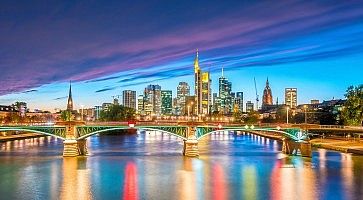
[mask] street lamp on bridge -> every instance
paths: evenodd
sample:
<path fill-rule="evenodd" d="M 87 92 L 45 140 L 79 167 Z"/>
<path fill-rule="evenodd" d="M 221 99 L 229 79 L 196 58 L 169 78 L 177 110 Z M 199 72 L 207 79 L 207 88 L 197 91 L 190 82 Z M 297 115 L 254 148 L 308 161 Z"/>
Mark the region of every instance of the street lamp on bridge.
<path fill-rule="evenodd" d="M 289 124 L 289 106 L 286 106 L 286 124 Z"/>

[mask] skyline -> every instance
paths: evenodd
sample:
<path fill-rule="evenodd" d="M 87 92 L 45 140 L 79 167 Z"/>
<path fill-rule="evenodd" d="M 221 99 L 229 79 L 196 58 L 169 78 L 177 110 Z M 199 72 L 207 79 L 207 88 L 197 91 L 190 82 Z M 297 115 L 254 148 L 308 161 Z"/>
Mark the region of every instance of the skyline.
<path fill-rule="evenodd" d="M 151 2 L 143 5 L 126 5 L 115 1 L 107 5 L 99 5 L 98 1 L 86 5 L 59 3 L 52 8 L 38 4 L 13 7 L 10 2 L 1 2 L 2 12 L 0 24 L 5 30 L 0 32 L 0 42 L 4 48 L 0 50 L 0 67 L 2 71 L 0 75 L 0 104 L 10 104 L 16 101 L 26 101 L 31 109 L 37 108 L 51 111 L 55 108 L 65 109 L 69 80 L 73 81 L 73 96 L 76 108 L 80 108 L 81 104 L 89 107 L 112 101 L 111 96 L 122 93 L 125 89 L 136 90 L 138 95 L 149 84 L 159 84 L 164 90 L 172 90 L 174 97 L 178 81 L 185 81 L 193 88 L 193 62 L 196 48 L 200 49 L 200 66 L 205 71 L 211 70 L 212 80 L 212 93 L 217 92 L 218 79 L 222 65 L 225 70 L 225 75 L 232 83 L 232 91 L 244 91 L 244 103 L 248 100 L 254 102 L 255 96 L 253 78 L 256 77 L 258 92 L 261 99 L 265 81 L 269 78 L 274 103 L 279 96 L 279 103 L 283 101 L 284 87 L 298 87 L 298 104 L 307 103 L 312 99 L 326 100 L 334 98 L 343 98 L 347 86 L 362 84 L 363 64 L 362 54 L 363 46 L 363 25 L 359 22 L 363 21 L 363 2 L 338 2 L 334 3 L 293 1 L 274 3 L 263 2 L 253 3 L 241 3 L 237 1 L 218 4 L 198 2 L 191 6 L 188 2 L 155 4 Z M 117 8 L 127 7 L 131 9 L 125 9 L 119 13 Z"/>

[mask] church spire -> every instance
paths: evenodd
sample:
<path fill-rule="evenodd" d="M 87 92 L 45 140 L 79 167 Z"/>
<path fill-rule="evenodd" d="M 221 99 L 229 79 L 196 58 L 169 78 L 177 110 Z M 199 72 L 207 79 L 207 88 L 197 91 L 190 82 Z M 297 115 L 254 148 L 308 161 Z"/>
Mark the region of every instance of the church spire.
<path fill-rule="evenodd" d="M 199 66 L 199 52 L 197 48 L 196 53 L 196 55 L 194 63 L 194 68 L 196 74 L 200 69 Z"/>
<path fill-rule="evenodd" d="M 71 86 L 71 82 L 70 80 L 69 91 L 68 100 L 67 105 L 67 109 L 68 111 L 72 111 L 73 110 L 73 106 L 72 91 Z"/>

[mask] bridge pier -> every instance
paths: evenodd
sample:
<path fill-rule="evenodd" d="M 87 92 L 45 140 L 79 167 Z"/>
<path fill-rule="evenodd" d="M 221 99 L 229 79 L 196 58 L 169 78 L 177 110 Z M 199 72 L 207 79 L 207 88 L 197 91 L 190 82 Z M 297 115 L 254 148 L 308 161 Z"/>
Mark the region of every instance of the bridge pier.
<path fill-rule="evenodd" d="M 86 123 L 82 122 L 73 121 L 70 121 L 66 122 L 59 122 L 58 125 L 65 125 L 66 129 L 65 140 L 63 141 L 64 145 L 63 154 L 64 157 L 73 157 L 81 155 L 86 155 L 88 154 L 88 150 L 86 144 L 86 139 L 77 140 L 78 136 L 79 138 L 76 128 L 76 126 L 82 126 Z"/>
<path fill-rule="evenodd" d="M 196 127 L 192 126 L 191 126 L 189 127 L 188 128 L 188 135 L 187 140 L 184 140 L 183 151 L 183 155 L 189 157 L 195 157 L 199 156 L 198 141 L 195 135 L 196 131 Z"/>
<path fill-rule="evenodd" d="M 81 155 L 86 156 L 84 155 L 88 155 L 88 150 L 86 142 L 87 142 L 86 139 L 81 139 L 83 140 L 64 140 L 64 144 L 63 155 L 65 157 L 73 157 Z"/>
<path fill-rule="evenodd" d="M 89 155 L 88 152 L 87 144 L 87 140 L 85 139 L 80 139 L 82 140 L 77 140 L 77 143 L 79 155 L 80 155 L 84 156 Z"/>
<path fill-rule="evenodd" d="M 284 138 L 283 141 L 282 152 L 289 155 L 296 155 L 298 150 L 300 150 L 301 154 L 301 156 L 306 157 L 312 157 L 312 152 L 311 143 L 307 141 L 298 142 L 290 139 Z"/>
<path fill-rule="evenodd" d="M 79 155 L 78 147 L 78 143 L 77 140 L 73 139 L 74 140 L 70 139 L 69 140 L 65 140 L 63 141 L 64 145 L 63 156 L 66 157 L 74 157 Z"/>

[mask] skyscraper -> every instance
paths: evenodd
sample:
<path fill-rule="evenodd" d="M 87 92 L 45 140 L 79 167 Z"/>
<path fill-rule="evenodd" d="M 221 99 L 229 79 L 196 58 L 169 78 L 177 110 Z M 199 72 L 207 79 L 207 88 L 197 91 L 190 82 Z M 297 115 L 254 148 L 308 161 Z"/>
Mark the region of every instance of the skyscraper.
<path fill-rule="evenodd" d="M 291 108 L 296 108 L 297 104 L 297 88 L 285 88 L 285 104 Z"/>
<path fill-rule="evenodd" d="M 136 91 L 128 90 L 124 90 L 123 93 L 122 98 L 123 96 L 123 106 L 135 109 L 136 111 Z"/>
<path fill-rule="evenodd" d="M 69 111 L 73 111 L 73 103 L 72 94 L 71 85 L 71 81 L 70 83 L 69 90 L 69 94 L 67 104 L 67 110 Z"/>
<path fill-rule="evenodd" d="M 143 115 L 145 114 L 144 103 L 145 102 L 144 99 L 144 95 L 138 95 L 137 102 L 137 110 L 138 114 Z"/>
<path fill-rule="evenodd" d="M 176 114 L 178 115 L 182 115 L 186 114 L 186 97 L 189 96 L 190 96 L 190 86 L 185 82 L 179 82 L 179 84 L 177 87 L 176 107 Z"/>
<path fill-rule="evenodd" d="M 234 101 L 234 112 L 238 111 L 239 112 L 243 112 L 243 92 L 237 92 L 236 95 L 236 97 Z"/>
<path fill-rule="evenodd" d="M 211 82 L 210 73 L 208 72 L 202 72 L 199 66 L 199 56 L 198 49 L 196 55 L 194 62 L 195 83 L 195 88 L 196 108 L 196 114 L 209 114 L 209 111 L 211 103 Z"/>
<path fill-rule="evenodd" d="M 219 110 L 224 114 L 228 114 L 232 112 L 232 105 L 233 105 L 231 93 L 232 87 L 232 83 L 228 81 L 228 80 L 225 76 L 224 78 L 223 69 L 222 67 L 222 73 L 220 78 L 219 79 L 219 92 L 220 108 Z"/>
<path fill-rule="evenodd" d="M 149 85 L 145 88 L 144 93 L 144 109 L 146 114 L 151 114 L 160 115 L 161 113 L 161 87 L 158 85 Z"/>
<path fill-rule="evenodd" d="M 161 113 L 164 115 L 168 115 L 172 114 L 172 91 L 170 90 L 161 90 Z"/>
<path fill-rule="evenodd" d="M 251 101 L 247 101 L 246 106 L 246 112 L 248 113 L 252 111 L 254 111 L 254 105 Z"/>

